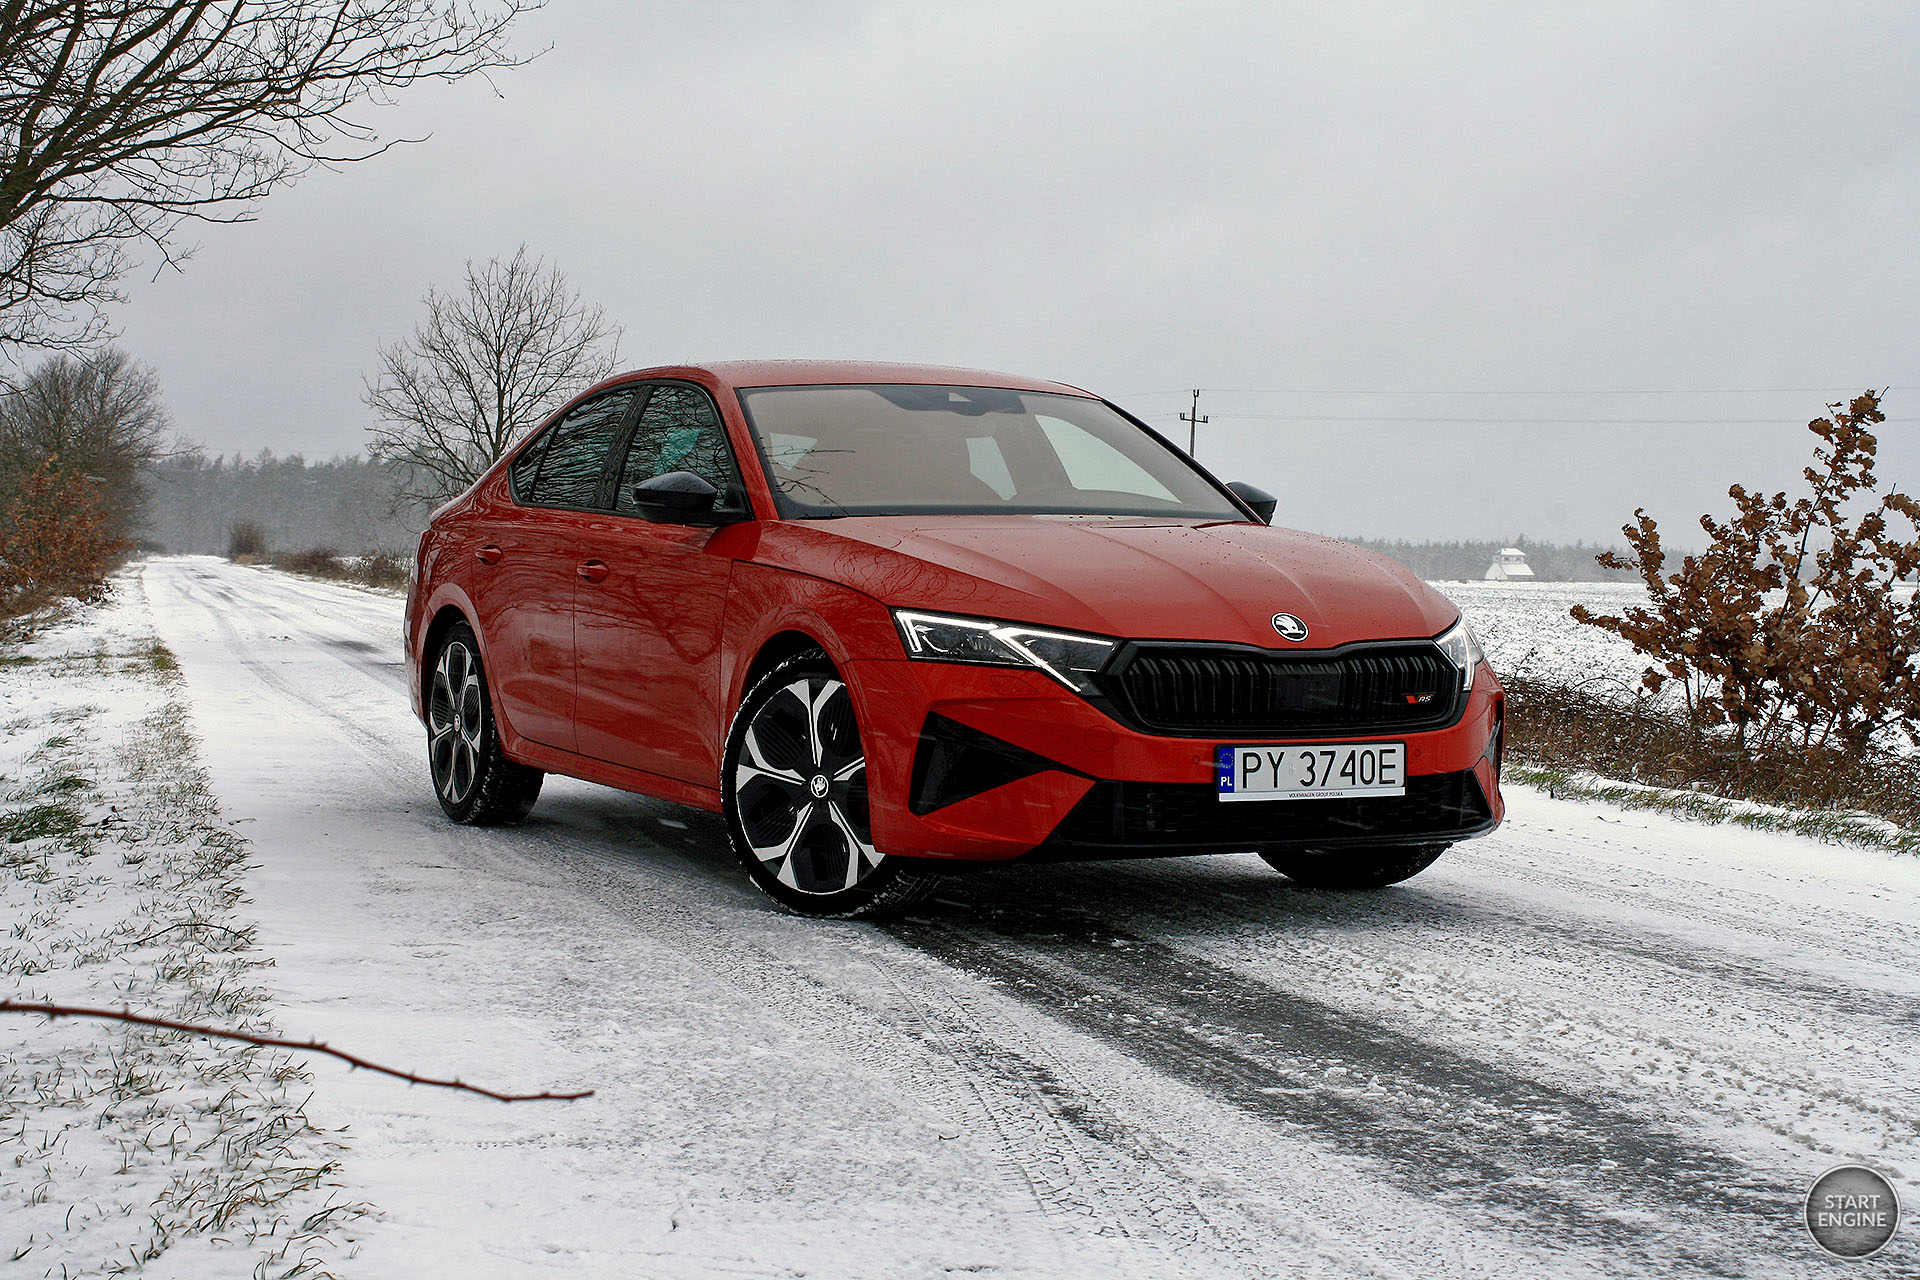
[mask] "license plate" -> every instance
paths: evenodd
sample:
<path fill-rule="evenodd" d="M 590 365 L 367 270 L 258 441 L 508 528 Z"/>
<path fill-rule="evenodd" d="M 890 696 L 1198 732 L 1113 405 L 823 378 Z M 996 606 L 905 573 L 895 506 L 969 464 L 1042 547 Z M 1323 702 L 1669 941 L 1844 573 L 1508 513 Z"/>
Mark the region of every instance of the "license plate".
<path fill-rule="evenodd" d="M 1327 744 L 1281 746 L 1219 746 L 1216 751 L 1218 800 L 1229 801 L 1322 799 L 1367 796 L 1401 796 L 1405 794 L 1405 745 L 1397 743 Z"/>

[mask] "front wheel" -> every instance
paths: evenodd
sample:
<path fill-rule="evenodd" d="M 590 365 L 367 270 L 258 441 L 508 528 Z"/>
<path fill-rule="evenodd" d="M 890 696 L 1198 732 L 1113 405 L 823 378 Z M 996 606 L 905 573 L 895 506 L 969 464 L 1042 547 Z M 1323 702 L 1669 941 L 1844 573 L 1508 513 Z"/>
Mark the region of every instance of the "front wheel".
<path fill-rule="evenodd" d="M 816 651 L 786 659 L 757 681 L 744 698 L 729 735 L 723 770 L 723 808 L 734 849 L 755 885 L 788 909 L 807 916 L 842 918 L 878 915 L 902 909 L 924 898 L 939 883 L 939 877 L 883 855 L 873 847 L 865 755 L 848 688 L 824 654 Z"/>
<path fill-rule="evenodd" d="M 456 822 L 473 825 L 516 824 L 527 816 L 538 797 L 544 776 L 541 771 L 509 760 L 501 748 L 477 641 L 470 627 L 463 622 L 450 627 L 434 657 L 428 693 L 429 762 L 436 795 L 445 813 Z"/>
<path fill-rule="evenodd" d="M 1276 870 L 1298 883 L 1311 888 L 1334 890 L 1373 890 L 1403 881 L 1426 869 L 1450 846 L 1444 844 L 1335 851 L 1315 850 L 1260 854 L 1261 858 Z"/>

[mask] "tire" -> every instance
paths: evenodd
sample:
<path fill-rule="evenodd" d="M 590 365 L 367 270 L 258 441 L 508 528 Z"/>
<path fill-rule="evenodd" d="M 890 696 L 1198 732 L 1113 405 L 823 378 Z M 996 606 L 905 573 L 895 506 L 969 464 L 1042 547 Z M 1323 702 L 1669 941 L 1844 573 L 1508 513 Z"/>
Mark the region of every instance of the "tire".
<path fill-rule="evenodd" d="M 1445 844 L 1423 845 L 1338 851 L 1312 851 L 1260 854 L 1261 858 L 1276 870 L 1303 886 L 1319 889 L 1347 891 L 1374 890 L 1409 879 L 1430 866 L 1449 846 Z"/>
<path fill-rule="evenodd" d="M 471 628 L 463 622 L 454 624 L 441 640 L 431 665 L 427 691 L 429 763 L 437 799 L 454 822 L 472 825 L 519 824 L 533 808 L 545 777 L 542 771 L 510 761 L 502 751 L 477 641 Z"/>
<path fill-rule="evenodd" d="M 730 728 L 723 764 L 723 811 L 734 850 L 754 884 L 790 912 L 820 918 L 875 917 L 900 911 L 927 897 L 942 877 L 876 851 L 872 845 L 864 752 L 848 688 L 824 653 L 814 650 L 786 659 L 760 678 L 746 694 Z"/>

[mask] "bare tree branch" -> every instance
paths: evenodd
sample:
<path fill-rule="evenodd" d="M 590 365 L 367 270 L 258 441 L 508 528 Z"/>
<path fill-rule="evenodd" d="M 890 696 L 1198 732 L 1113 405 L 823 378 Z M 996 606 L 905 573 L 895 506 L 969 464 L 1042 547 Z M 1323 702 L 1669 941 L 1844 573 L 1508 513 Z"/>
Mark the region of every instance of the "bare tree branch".
<path fill-rule="evenodd" d="M 525 62 L 505 48 L 509 26 L 541 0 L 8 0 L 0 5 L 0 355 L 15 347 L 75 348 L 104 336 L 103 308 L 114 301 L 135 244 L 156 251 L 164 268 L 186 256 L 175 235 L 187 223 L 249 220 L 257 201 L 317 163 L 366 160 L 392 146 L 348 114 L 357 104 L 389 102 L 396 91 L 424 79 L 451 80 Z"/>
<path fill-rule="evenodd" d="M 531 256 L 523 244 L 509 260 L 492 259 L 480 268 L 468 261 L 464 293 L 429 291 L 424 300 L 429 315 L 409 339 L 381 349 L 379 375 L 367 382 L 363 400 L 383 421 L 369 429 L 369 454 L 396 471 L 402 482 L 403 501 L 434 506 L 465 490 L 554 407 L 615 370 L 621 333 L 597 306 L 586 307 L 560 271 Z"/>
<path fill-rule="evenodd" d="M 115 1021 L 225 1039 L 265 1047 L 316 1052 L 347 1062 L 351 1066 L 398 1078 L 413 1083 L 469 1092 L 504 1102 L 551 1100 L 575 1100 L 593 1096 L 594 1090 L 563 1093 L 506 1094 L 461 1081 L 435 1079 L 380 1065 L 317 1041 L 295 1041 L 135 1014 L 126 1009 L 112 1010 L 0 999 L 0 1011 L 43 1015 L 50 1018 L 71 1017 Z"/>

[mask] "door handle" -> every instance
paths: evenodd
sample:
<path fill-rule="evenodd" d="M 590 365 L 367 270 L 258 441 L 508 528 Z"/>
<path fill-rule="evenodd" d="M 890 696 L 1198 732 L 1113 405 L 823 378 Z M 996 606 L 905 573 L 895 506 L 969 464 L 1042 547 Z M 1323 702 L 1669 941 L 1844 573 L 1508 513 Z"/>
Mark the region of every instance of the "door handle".
<path fill-rule="evenodd" d="M 577 572 L 582 579 L 590 583 L 597 583 L 605 579 L 610 571 L 607 564 L 597 559 L 590 559 L 579 565 Z"/>
<path fill-rule="evenodd" d="M 477 559 L 484 564 L 492 565 L 497 563 L 502 559 L 503 553 L 499 547 L 490 543 L 479 548 L 476 552 Z"/>

